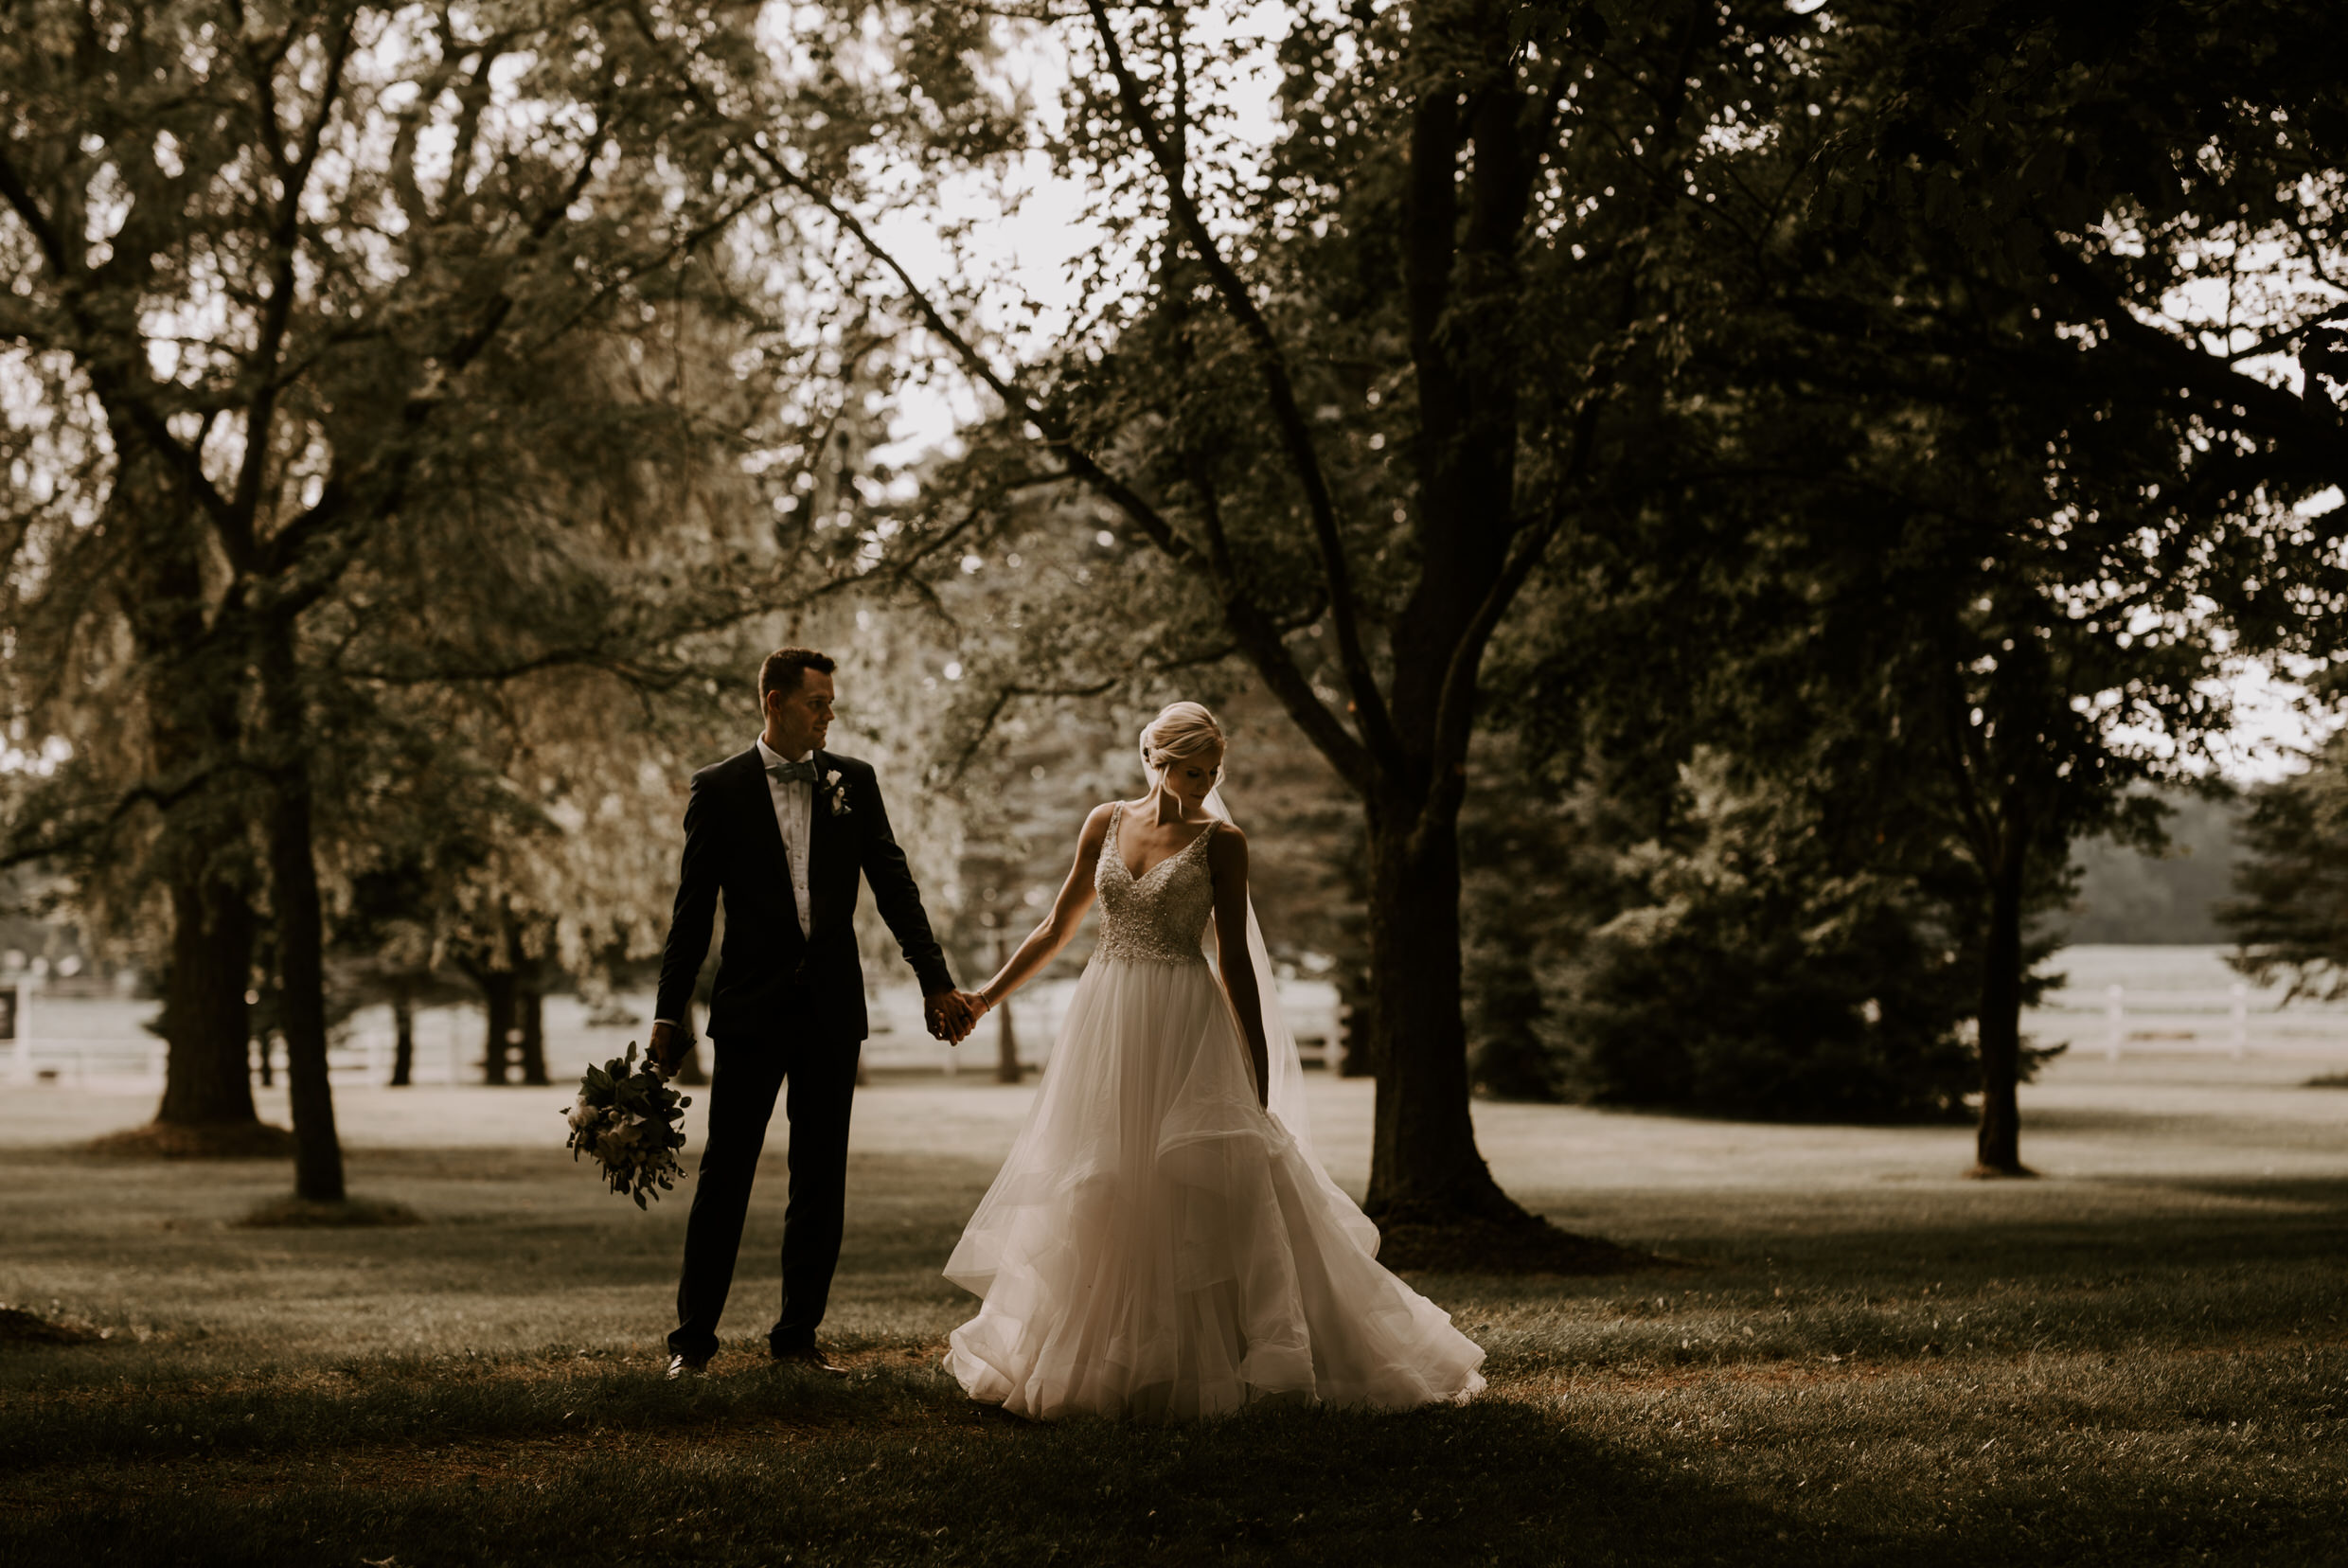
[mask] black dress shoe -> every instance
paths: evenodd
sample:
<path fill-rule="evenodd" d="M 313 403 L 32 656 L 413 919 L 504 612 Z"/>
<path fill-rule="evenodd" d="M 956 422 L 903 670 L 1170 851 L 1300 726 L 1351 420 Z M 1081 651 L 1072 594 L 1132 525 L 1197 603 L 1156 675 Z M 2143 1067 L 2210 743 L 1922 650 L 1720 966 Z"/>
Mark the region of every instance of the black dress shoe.
<path fill-rule="evenodd" d="M 679 1353 L 673 1354 L 666 1374 L 667 1380 L 676 1380 L 705 1373 L 710 1357 L 706 1356 L 694 1357 Z"/>
<path fill-rule="evenodd" d="M 833 1376 L 844 1377 L 849 1375 L 847 1367 L 829 1362 L 816 1346 L 810 1345 L 791 1349 L 774 1348 L 771 1352 L 775 1363 L 796 1365 Z"/>

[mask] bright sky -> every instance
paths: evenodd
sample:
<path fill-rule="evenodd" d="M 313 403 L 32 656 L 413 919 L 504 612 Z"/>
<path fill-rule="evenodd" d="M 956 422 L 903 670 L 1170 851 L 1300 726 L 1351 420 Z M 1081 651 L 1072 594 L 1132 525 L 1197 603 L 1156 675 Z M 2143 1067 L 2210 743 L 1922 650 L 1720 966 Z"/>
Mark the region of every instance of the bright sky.
<path fill-rule="evenodd" d="M 2295 753 L 2312 747 L 2340 725 L 2338 714 L 2313 714 L 2304 704 L 2306 688 L 2257 666 L 2237 676 L 2230 686 L 2237 718 L 2234 727 L 2221 741 L 2219 773 L 2240 784 L 2268 781 L 2302 771 L 2303 764 Z"/>
<path fill-rule="evenodd" d="M 1039 152 L 1011 169 L 1002 187 L 970 179 L 946 190 L 939 204 L 941 221 L 970 223 L 956 274 L 956 259 L 928 218 L 900 215 L 875 226 L 878 237 L 925 285 L 950 281 L 966 292 L 975 278 L 985 280 L 980 315 L 986 328 L 999 331 L 1018 328 L 1010 342 L 1041 348 L 1071 328 L 1078 299 L 1073 268 L 1103 235 L 1089 214 L 1092 196 L 1081 185 L 1059 178 Z M 1269 147 L 1277 129 L 1275 108 L 1279 73 L 1272 48 L 1293 8 L 1287 4 L 1260 3 L 1224 10 L 1201 7 L 1188 18 L 1195 34 L 1212 43 L 1241 45 L 1219 72 L 1217 102 L 1229 116 L 1228 130 L 1239 149 Z M 897 412 L 892 443 L 875 455 L 899 463 L 952 440 L 955 431 L 978 413 L 966 388 L 934 384 L 910 389 Z M 1005 89 L 1023 91 L 1034 109 L 1039 138 L 1058 135 L 1069 69 L 1059 35 L 1029 31 L 1023 46 L 1005 55 L 1001 73 Z"/>

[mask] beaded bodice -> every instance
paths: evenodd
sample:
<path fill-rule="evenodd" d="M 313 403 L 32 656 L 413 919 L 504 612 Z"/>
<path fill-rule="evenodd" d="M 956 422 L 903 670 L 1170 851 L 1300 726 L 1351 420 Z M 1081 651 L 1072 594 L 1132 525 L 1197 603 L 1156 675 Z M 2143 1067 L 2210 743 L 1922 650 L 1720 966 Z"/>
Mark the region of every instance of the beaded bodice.
<path fill-rule="evenodd" d="M 1120 848 L 1120 829 L 1126 806 L 1115 804 L 1096 866 L 1095 883 L 1102 912 L 1097 954 L 1129 961 L 1178 964 L 1205 963 L 1201 938 L 1213 907 L 1213 883 L 1204 846 L 1213 828 L 1201 831 L 1192 842 L 1136 879 L 1129 870 Z"/>

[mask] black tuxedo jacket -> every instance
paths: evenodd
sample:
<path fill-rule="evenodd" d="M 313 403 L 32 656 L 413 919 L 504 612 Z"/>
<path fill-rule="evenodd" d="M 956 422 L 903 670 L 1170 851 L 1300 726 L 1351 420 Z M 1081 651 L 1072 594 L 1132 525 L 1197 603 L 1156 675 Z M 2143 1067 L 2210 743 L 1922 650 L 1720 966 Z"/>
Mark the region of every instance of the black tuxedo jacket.
<path fill-rule="evenodd" d="M 800 930 L 785 847 L 760 755 L 755 746 L 692 776 L 679 885 L 662 963 L 655 1017 L 686 1021 L 696 977 L 707 952 L 718 899 L 725 899 L 726 927 L 707 1025 L 711 1036 L 814 1029 L 862 1040 L 868 1032 L 863 974 L 853 926 L 861 875 L 927 995 L 954 989 L 943 953 L 933 934 L 903 852 L 892 835 L 873 768 L 851 757 L 819 749 L 809 834 L 810 933 Z"/>

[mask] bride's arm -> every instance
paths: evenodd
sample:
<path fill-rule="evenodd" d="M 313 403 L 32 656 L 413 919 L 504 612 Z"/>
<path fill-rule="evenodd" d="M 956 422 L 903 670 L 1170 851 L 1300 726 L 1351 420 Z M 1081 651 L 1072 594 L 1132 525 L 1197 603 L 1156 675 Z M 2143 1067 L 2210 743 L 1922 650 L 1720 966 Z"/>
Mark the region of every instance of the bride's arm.
<path fill-rule="evenodd" d="M 1214 890 L 1214 914 L 1218 963 L 1222 982 L 1242 1028 L 1250 1054 L 1260 1105 L 1269 1103 L 1269 1054 L 1261 996 L 1247 938 L 1248 852 L 1245 835 L 1235 826 L 1225 823 L 1208 829 L 1214 836 L 1207 847 Z"/>
<path fill-rule="evenodd" d="M 988 1011 L 1042 969 L 1071 940 L 1095 896 L 1095 870 L 1112 807 L 1106 805 L 1096 807 L 1084 823 L 1074 864 L 1046 918 L 1025 938 L 998 973 L 975 993 Z"/>

